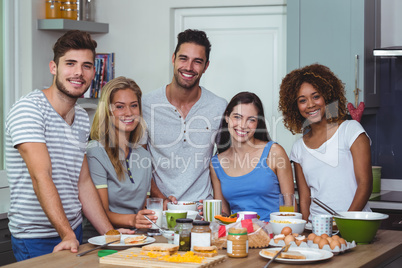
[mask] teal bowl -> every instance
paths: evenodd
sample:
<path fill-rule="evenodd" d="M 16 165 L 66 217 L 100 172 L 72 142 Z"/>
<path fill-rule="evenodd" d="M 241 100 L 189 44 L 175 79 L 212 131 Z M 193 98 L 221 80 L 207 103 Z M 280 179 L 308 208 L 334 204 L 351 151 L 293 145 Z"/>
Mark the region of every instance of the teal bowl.
<path fill-rule="evenodd" d="M 380 225 L 382 220 L 386 219 L 389 217 L 388 215 L 374 212 L 355 212 L 350 211 L 346 212 L 339 212 L 343 217 L 334 216 L 335 221 L 338 229 L 341 235 L 346 241 L 350 242 L 354 241 L 358 244 L 368 244 L 373 240 Z"/>

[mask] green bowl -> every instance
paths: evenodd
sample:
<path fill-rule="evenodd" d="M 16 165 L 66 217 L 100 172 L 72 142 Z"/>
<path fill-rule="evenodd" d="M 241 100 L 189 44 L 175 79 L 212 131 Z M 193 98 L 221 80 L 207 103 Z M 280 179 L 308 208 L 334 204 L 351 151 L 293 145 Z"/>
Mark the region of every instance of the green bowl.
<path fill-rule="evenodd" d="M 380 225 L 382 220 L 386 219 L 389 217 L 388 215 L 374 212 L 354 212 L 351 211 L 347 212 L 339 212 L 343 217 L 334 216 L 335 221 L 338 229 L 341 235 L 346 241 L 350 242 L 354 241 L 358 244 L 368 244 L 373 240 Z"/>

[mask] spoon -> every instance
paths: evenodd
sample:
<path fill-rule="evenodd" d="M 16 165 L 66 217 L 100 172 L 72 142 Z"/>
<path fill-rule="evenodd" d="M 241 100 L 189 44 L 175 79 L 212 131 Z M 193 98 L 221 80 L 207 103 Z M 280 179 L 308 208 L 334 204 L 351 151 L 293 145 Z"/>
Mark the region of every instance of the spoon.
<path fill-rule="evenodd" d="M 145 218 L 159 229 L 161 233 L 165 233 L 167 231 L 165 230 L 157 224 L 155 223 L 151 220 L 145 215 L 143 215 Z"/>

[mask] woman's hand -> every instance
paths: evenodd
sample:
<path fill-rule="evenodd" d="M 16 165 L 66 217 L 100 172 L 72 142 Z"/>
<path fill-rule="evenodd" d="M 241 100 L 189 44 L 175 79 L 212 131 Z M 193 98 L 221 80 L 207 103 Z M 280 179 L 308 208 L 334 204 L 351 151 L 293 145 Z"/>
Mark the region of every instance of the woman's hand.
<path fill-rule="evenodd" d="M 152 224 L 143 216 L 145 215 L 151 220 L 156 223 L 156 219 L 157 221 L 158 217 L 154 215 L 155 213 L 154 211 L 147 209 L 143 209 L 145 210 L 141 210 L 137 213 L 135 227 L 138 229 L 146 228 L 147 229 L 152 228 Z"/>
<path fill-rule="evenodd" d="M 128 229 L 124 228 L 120 228 L 118 229 L 117 229 L 120 233 L 125 234 L 133 234 L 136 232 L 133 230 Z"/>

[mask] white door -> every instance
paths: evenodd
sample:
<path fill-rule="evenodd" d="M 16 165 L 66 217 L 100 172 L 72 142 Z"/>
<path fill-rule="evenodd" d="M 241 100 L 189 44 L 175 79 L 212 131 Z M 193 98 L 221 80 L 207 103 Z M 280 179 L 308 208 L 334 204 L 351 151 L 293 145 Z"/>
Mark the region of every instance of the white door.
<path fill-rule="evenodd" d="M 234 95 L 242 91 L 255 92 L 263 101 L 268 130 L 272 139 L 282 145 L 289 154 L 295 138 L 283 125 L 282 117 L 278 111 L 279 87 L 282 79 L 286 74 L 286 6 L 261 6 L 257 7 L 202 8 L 201 8 L 175 9 L 174 14 L 174 42 L 172 52 L 177 42 L 177 34 L 186 29 L 198 29 L 206 32 L 212 45 L 210 57 L 210 64 L 208 69 L 201 80 L 201 84 L 209 90 L 229 101 Z"/>

